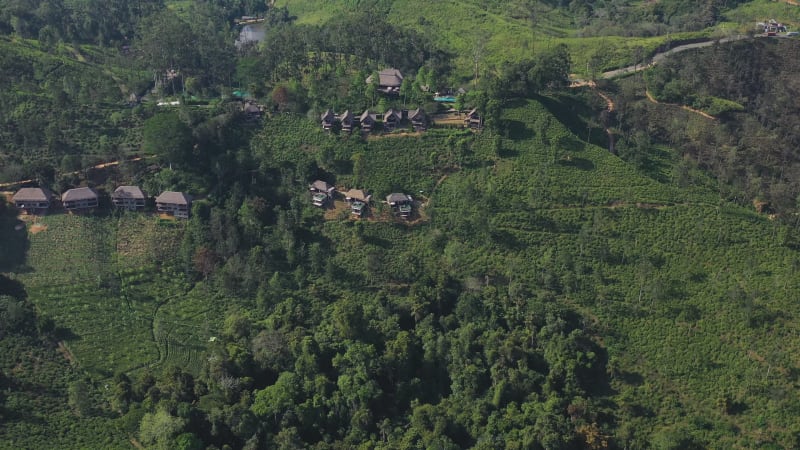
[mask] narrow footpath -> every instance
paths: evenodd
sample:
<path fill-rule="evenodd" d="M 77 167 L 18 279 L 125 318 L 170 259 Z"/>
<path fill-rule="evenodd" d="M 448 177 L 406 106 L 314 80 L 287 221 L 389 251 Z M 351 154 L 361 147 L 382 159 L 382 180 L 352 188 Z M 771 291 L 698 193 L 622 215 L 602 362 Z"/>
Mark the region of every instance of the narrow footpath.
<path fill-rule="evenodd" d="M 72 175 L 79 174 L 85 170 L 94 169 L 101 169 L 109 167 L 118 165 L 122 162 L 133 162 L 142 160 L 151 156 L 143 156 L 141 157 L 137 157 L 127 160 L 122 161 L 118 160 L 102 163 L 86 168 L 76 171 L 64 173 L 64 175 Z M 36 180 L 30 179 L 25 179 L 27 180 L 22 180 L 11 182 L 0 183 L 0 188 L 5 188 L 17 185 L 29 183 L 32 183 Z"/>
<path fill-rule="evenodd" d="M 703 111 L 692 108 L 686 105 L 683 105 L 671 103 L 666 103 L 660 102 L 647 90 L 645 90 L 645 94 L 647 98 L 651 103 L 672 106 L 679 107 L 687 111 L 694 113 L 711 120 L 717 120 L 717 118 Z"/>

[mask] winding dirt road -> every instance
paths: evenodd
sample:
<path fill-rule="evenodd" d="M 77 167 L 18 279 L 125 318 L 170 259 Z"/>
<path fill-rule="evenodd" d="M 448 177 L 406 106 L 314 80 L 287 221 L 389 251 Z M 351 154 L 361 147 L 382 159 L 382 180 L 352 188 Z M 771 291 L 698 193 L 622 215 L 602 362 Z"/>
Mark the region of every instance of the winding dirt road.
<path fill-rule="evenodd" d="M 661 62 L 667 57 L 677 53 L 698 48 L 708 47 L 717 44 L 732 42 L 751 38 L 746 35 L 740 35 L 720 39 L 681 45 L 674 47 L 667 51 L 655 54 L 647 64 L 638 64 L 601 73 L 600 79 L 610 79 L 638 72 L 646 69 Z"/>
<path fill-rule="evenodd" d="M 718 44 L 731 42 L 752 38 L 743 34 L 720 39 L 680 45 L 654 55 L 647 64 L 638 64 L 604 72 L 600 75 L 599 79 L 611 79 L 639 72 L 647 69 L 662 62 L 668 57 L 677 53 L 694 49 L 708 47 Z M 576 79 L 571 82 L 570 87 L 575 87 L 588 86 L 599 96 L 606 102 L 608 112 L 613 112 L 615 107 L 613 100 L 606 94 L 598 89 L 595 82 Z M 697 114 L 711 120 L 716 120 L 716 118 L 704 112 L 685 105 L 671 104 L 664 104 L 678 107 Z M 647 91 L 645 91 L 646 98 L 653 103 L 660 103 Z M 606 130 L 610 137 L 612 136 L 610 130 Z M 795 0 L 785 0 L 789 3 Z"/>

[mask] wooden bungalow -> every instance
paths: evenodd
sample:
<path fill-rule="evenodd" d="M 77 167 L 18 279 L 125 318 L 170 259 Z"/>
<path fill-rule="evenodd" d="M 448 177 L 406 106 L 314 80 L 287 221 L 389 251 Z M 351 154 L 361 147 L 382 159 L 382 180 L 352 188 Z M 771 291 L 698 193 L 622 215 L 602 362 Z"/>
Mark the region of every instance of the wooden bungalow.
<path fill-rule="evenodd" d="M 403 76 L 399 70 L 394 68 L 382 69 L 378 74 L 378 91 L 388 94 L 394 95 L 398 95 L 403 81 Z M 371 84 L 374 79 L 374 75 L 370 75 L 366 80 L 367 84 Z"/>
<path fill-rule="evenodd" d="M 178 218 L 188 218 L 191 207 L 192 200 L 188 194 L 182 192 L 166 191 L 162 193 L 155 199 L 157 211 L 171 215 Z"/>
<path fill-rule="evenodd" d="M 335 121 L 336 117 L 332 110 L 328 108 L 321 116 L 321 124 L 323 129 L 327 131 L 331 130 Z"/>
<path fill-rule="evenodd" d="M 22 188 L 13 195 L 12 200 L 16 208 L 25 214 L 36 215 L 41 215 L 45 214 L 50 206 L 53 195 L 50 191 L 44 188 Z"/>
<path fill-rule="evenodd" d="M 137 186 L 118 186 L 111 196 L 112 202 L 115 207 L 132 211 L 143 210 L 145 206 L 146 197 L 142 190 Z"/>
<path fill-rule="evenodd" d="M 358 217 L 362 217 L 366 211 L 368 205 L 371 198 L 371 196 L 364 191 L 359 189 L 351 189 L 344 193 L 346 201 L 350 202 L 351 206 L 351 213 Z"/>
<path fill-rule="evenodd" d="M 312 202 L 315 206 L 322 207 L 331 199 L 332 199 L 335 193 L 335 187 L 324 181 L 318 180 L 309 185 L 309 189 L 312 194 Z"/>
<path fill-rule="evenodd" d="M 411 122 L 412 126 L 415 131 L 426 131 L 428 122 L 427 114 L 420 108 L 416 108 L 418 109 L 408 112 L 408 118 Z"/>
<path fill-rule="evenodd" d="M 464 121 L 465 123 L 465 127 L 473 129 L 481 129 L 483 126 L 483 117 L 478 113 L 476 107 L 466 114 Z"/>
<path fill-rule="evenodd" d="M 383 118 L 383 126 L 384 130 L 388 132 L 394 130 L 400 123 L 402 119 L 401 112 L 391 108 L 384 113 Z"/>
<path fill-rule="evenodd" d="M 99 197 L 97 193 L 94 189 L 87 187 L 82 187 L 68 190 L 63 194 L 61 199 L 64 209 L 71 212 L 76 212 L 89 210 L 98 207 L 98 203 Z"/>
<path fill-rule="evenodd" d="M 401 193 L 393 193 L 386 196 L 386 201 L 392 208 L 394 212 L 404 218 L 409 218 L 411 215 L 413 202 L 413 198 L 407 194 Z"/>
<path fill-rule="evenodd" d="M 341 114 L 338 118 L 341 124 L 341 130 L 348 133 L 352 132 L 353 127 L 355 123 L 355 118 L 353 113 L 348 110 Z"/>
<path fill-rule="evenodd" d="M 365 110 L 360 116 L 359 121 L 362 132 L 366 132 L 366 133 L 370 132 L 376 123 L 375 116 L 370 113 L 369 110 Z"/>
<path fill-rule="evenodd" d="M 259 119 L 263 116 L 264 112 L 261 106 L 251 101 L 247 101 L 249 102 L 244 103 L 242 109 L 243 112 L 248 119 L 255 120 Z"/>

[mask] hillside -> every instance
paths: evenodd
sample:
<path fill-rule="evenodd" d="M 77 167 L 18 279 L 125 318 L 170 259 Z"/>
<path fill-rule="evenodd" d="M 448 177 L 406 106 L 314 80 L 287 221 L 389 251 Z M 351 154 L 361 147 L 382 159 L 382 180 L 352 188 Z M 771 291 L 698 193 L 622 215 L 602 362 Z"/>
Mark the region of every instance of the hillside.
<path fill-rule="evenodd" d="M 0 115 L 0 181 L 10 181 L 35 176 L 54 179 L 47 167 L 55 167 L 67 172 L 76 170 L 107 158 L 109 154 L 124 156 L 137 151 L 141 139 L 137 131 L 142 119 L 127 104 L 130 93 L 142 94 L 147 87 L 146 75 L 125 66 L 125 61 L 116 59 L 117 51 L 88 46 L 61 43 L 47 44 L 15 37 L 0 36 L 0 102 L 3 106 Z"/>
<path fill-rule="evenodd" d="M 476 61 L 490 70 L 507 62 L 531 57 L 539 51 L 562 44 L 568 45 L 575 71 L 584 76 L 633 64 L 668 42 L 752 32 L 756 22 L 778 17 L 793 30 L 800 24 L 800 12 L 789 4 L 769 0 L 741 1 L 708 1 L 699 9 L 694 2 L 681 0 L 601 2 L 580 1 L 570 2 L 535 2 L 520 0 L 505 2 L 480 2 L 469 0 L 455 0 L 440 2 L 418 2 L 413 0 L 352 2 L 340 0 L 320 3 L 314 0 L 276 0 L 276 7 L 286 7 L 299 25 L 320 25 L 342 15 L 355 15 L 368 10 L 392 23 L 416 30 L 452 54 L 457 77 L 467 80 L 474 75 Z"/>
<path fill-rule="evenodd" d="M 757 201 L 765 211 L 787 215 L 796 211 L 797 177 L 797 153 L 794 148 L 799 139 L 795 125 L 797 109 L 794 99 L 798 88 L 794 74 L 799 68 L 800 44 L 794 40 L 755 39 L 681 53 L 645 72 L 643 77 L 620 81 L 618 89 L 618 128 L 622 137 L 620 152 L 632 160 L 637 148 L 643 148 L 637 164 L 647 165 L 647 148 L 659 144 L 672 146 L 684 156 L 685 161 L 717 177 L 721 196 L 742 202 Z M 676 105 L 687 106 L 712 116 L 703 117 L 676 109 Z M 645 88 L 652 99 L 644 98 Z M 644 135 L 639 130 L 648 130 Z"/>
<path fill-rule="evenodd" d="M 0 183 L 8 190 L 0 199 L 0 448 L 313 449 L 727 449 L 800 447 L 798 380 L 800 340 L 795 302 L 800 288 L 797 163 L 797 39 L 739 38 L 650 59 L 671 45 L 747 31 L 763 15 L 783 12 L 782 22 L 800 19 L 787 3 L 755 1 L 484 1 L 278 1 L 274 4 L 226 0 L 107 2 L 120 13 L 104 20 L 92 0 L 37 0 L 33 11 L 0 0 Z M 41 186 L 59 194 L 72 187 L 91 187 L 100 193 L 97 209 L 68 214 L 58 201 L 42 216 L 22 216 L 9 202 L 17 186 Z M 109 193 L 127 184 L 141 186 L 149 197 L 173 190 L 193 199 L 188 219 L 168 216 L 148 197 L 143 212 L 114 210 Z M 264 42 L 234 45 L 242 15 L 264 27 Z M 376 120 L 347 132 L 345 111 Z M 309 189 L 326 183 L 336 189 L 314 201 Z M 387 66 L 401 70 L 388 86 L 377 72 Z M 602 77 L 602 71 L 635 64 L 631 74 Z M 359 210 L 346 197 L 371 196 Z M 405 198 L 410 212 L 389 203 Z M 464 126 L 467 111 L 481 119 Z"/>
<path fill-rule="evenodd" d="M 164 233 L 186 234 L 182 228 L 163 228 L 150 218 L 126 215 L 114 220 L 53 215 L 42 220 L 47 229 L 30 237 L 27 273 L 20 274 L 32 303 L 66 333 L 64 340 L 75 364 L 104 378 L 121 371 L 136 380 L 141 366 L 166 367 L 174 363 L 200 376 L 211 335 L 254 345 L 261 333 L 278 333 L 293 342 L 313 342 L 328 383 L 341 382 L 346 373 L 338 358 L 349 348 L 371 348 L 380 358 L 365 375 L 380 387 L 361 408 L 389 423 L 393 439 L 408 443 L 447 439 L 460 445 L 477 445 L 491 432 L 510 446 L 526 426 L 535 427 L 540 440 L 550 433 L 538 420 L 487 427 L 450 412 L 445 408 L 486 408 L 484 421 L 551 397 L 569 411 L 587 401 L 562 433 L 588 434 L 590 424 L 620 446 L 678 438 L 719 448 L 749 447 L 763 441 L 789 446 L 797 400 L 787 393 L 795 389 L 793 348 L 798 348 L 792 311 L 797 253 L 779 244 L 787 228 L 743 208 L 719 201 L 715 191 L 689 190 L 648 178 L 607 151 L 581 143 L 536 100 L 506 108 L 502 116 L 511 131 L 498 145 L 492 135 L 464 136 L 469 149 L 458 170 L 439 181 L 422 152 L 418 161 L 410 158 L 421 137 L 383 139 L 393 151 L 381 151 L 382 141 L 341 148 L 333 160 L 349 160 L 353 152 L 361 154 L 368 173 L 360 181 L 365 185 L 428 191 L 427 223 L 412 227 L 378 221 L 321 220 L 321 211 L 310 208 L 300 185 L 290 200 L 302 215 L 294 240 L 307 230 L 317 237 L 287 245 L 276 227 L 268 240 L 291 253 L 308 247 L 308 264 L 296 261 L 294 273 L 274 264 L 273 278 L 259 290 L 260 307 L 246 309 L 253 331 L 232 332 L 230 314 L 248 304 L 234 298 L 211 300 L 206 287 L 177 284 L 169 265 L 178 240 Z M 315 155 L 329 145 L 348 143 L 309 126 L 289 131 L 279 117 L 262 135 L 263 167 L 303 167 L 303 153 L 281 153 L 305 141 L 305 155 Z M 423 357 L 424 341 L 441 340 L 440 372 L 396 372 L 388 367 L 391 347 L 377 342 L 393 342 L 405 335 L 407 352 Z M 551 351 L 553 326 L 581 331 L 577 365 L 560 369 Z M 433 407 L 453 432 L 415 437 L 402 429 L 403 415 L 414 416 Z M 391 409 L 378 406 L 397 395 L 389 386 L 406 384 L 406 396 L 422 403 L 399 403 Z M 300 363 L 304 350 L 290 346 L 276 367 L 286 370 Z M 444 391 L 427 391 L 413 383 L 413 376 L 437 376 Z M 496 351 L 510 351 L 519 375 L 497 366 Z M 533 347 L 511 340 L 509 350 L 493 349 L 512 336 L 536 336 Z M 300 417 L 282 419 L 302 430 L 321 423 Z M 375 168 L 408 166 L 395 181 Z M 445 146 L 448 137 L 425 136 L 427 149 Z M 470 390 L 462 392 L 458 372 L 474 373 Z M 458 341 L 469 336 L 472 356 L 457 353 Z M 292 402 L 300 406 L 310 394 L 303 389 L 292 393 Z M 346 314 L 347 322 L 326 325 L 328 315 Z M 330 166 L 344 184 L 353 182 L 351 171 L 338 172 Z M 555 152 L 548 141 L 572 150 Z M 526 364 L 514 352 L 531 353 Z M 351 301 L 357 297 L 362 305 L 353 311 Z M 156 247 L 163 263 L 152 260 Z M 236 362 L 228 371 L 246 370 Z M 285 134 L 270 133 L 271 126 Z"/>

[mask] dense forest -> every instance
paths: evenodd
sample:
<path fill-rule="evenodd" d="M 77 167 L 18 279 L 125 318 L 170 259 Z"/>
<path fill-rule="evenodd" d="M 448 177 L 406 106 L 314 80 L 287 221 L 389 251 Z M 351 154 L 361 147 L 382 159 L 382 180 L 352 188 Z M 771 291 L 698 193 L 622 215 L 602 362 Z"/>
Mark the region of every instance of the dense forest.
<path fill-rule="evenodd" d="M 791 448 L 800 447 L 797 310 L 800 239 L 796 96 L 800 43 L 795 39 L 750 39 L 752 23 L 777 10 L 800 24 L 800 14 L 765 1 L 532 1 L 461 1 L 438 5 L 412 1 L 120 1 L 0 0 L 0 183 L 8 192 L 0 197 L 0 448 L 315 449 L 373 448 L 592 449 Z M 42 186 L 58 193 L 86 185 L 100 192 L 100 206 L 90 213 L 22 216 L 10 201 L 16 187 Z M 131 184 L 154 196 L 163 191 L 186 191 L 195 198 L 188 220 L 176 220 L 153 213 L 115 211 L 108 197 L 116 186 Z M 330 107 L 335 113 L 419 109 L 434 118 L 425 132 L 404 120 L 396 131 L 324 130 L 319 117 Z M 339 196 L 323 208 L 313 205 L 308 185 L 316 180 L 373 194 L 365 216 L 356 219 Z M 719 38 L 723 26 L 736 27 L 745 38 L 673 55 L 648 67 L 651 56 L 681 42 Z M 389 66 L 405 75 L 397 92 L 386 94 L 366 78 Z M 398 191 L 414 196 L 411 218 L 400 218 L 383 198 Z M 242 15 L 264 27 L 263 42 L 240 42 Z M 474 108 L 483 119 L 480 129 L 464 128 L 464 113 Z M 636 65 L 630 75 L 611 79 L 602 70 Z"/>

